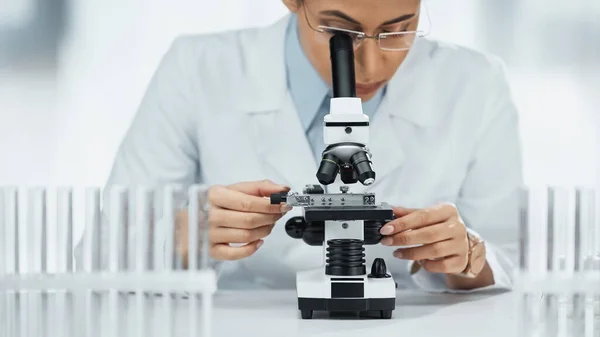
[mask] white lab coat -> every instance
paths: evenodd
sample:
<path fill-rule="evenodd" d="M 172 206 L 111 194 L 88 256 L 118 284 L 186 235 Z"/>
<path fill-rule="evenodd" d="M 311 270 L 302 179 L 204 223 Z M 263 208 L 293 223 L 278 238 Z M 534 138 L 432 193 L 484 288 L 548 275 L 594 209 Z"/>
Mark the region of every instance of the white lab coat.
<path fill-rule="evenodd" d="M 154 184 L 199 182 L 208 185 L 267 179 L 290 186 L 298 192 L 307 184 L 316 184 L 317 165 L 286 85 L 284 54 L 284 39 L 287 17 L 269 27 L 199 36 L 179 37 L 167 53 L 151 82 L 138 112 L 120 147 L 108 184 Z M 358 184 L 351 187 L 353 192 L 374 191 L 379 201 L 407 207 L 427 207 L 443 201 L 455 203 L 467 225 L 487 241 L 488 257 L 496 278 L 497 286 L 510 286 L 510 264 L 503 248 L 517 243 L 517 191 L 522 182 L 520 146 L 517 113 L 509 92 L 502 64 L 496 59 L 468 49 L 422 39 L 417 41 L 410 53 L 389 84 L 385 98 L 371 123 L 370 149 L 377 178 L 376 183 L 368 188 Z M 284 225 L 288 218 L 299 214 L 300 210 L 293 210 L 277 224 L 263 246 L 251 257 L 221 265 L 221 284 L 274 288 L 293 287 L 296 270 L 313 267 L 323 263 L 323 248 L 309 246 L 286 235 Z M 432 290 L 443 290 L 440 276 L 423 271 L 412 277 L 408 274 L 408 262 L 392 257 L 394 247 L 368 246 L 368 262 L 377 257 L 386 258 L 389 270 L 399 279 L 400 286 L 417 286 Z"/>

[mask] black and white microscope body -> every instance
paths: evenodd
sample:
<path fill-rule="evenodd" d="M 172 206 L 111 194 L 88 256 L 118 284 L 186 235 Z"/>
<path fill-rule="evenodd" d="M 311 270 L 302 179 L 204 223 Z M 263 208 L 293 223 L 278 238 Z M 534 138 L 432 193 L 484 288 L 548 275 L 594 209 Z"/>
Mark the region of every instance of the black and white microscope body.
<path fill-rule="evenodd" d="M 380 233 L 381 227 L 395 218 L 391 206 L 385 203 L 378 203 L 373 193 L 351 193 L 350 185 L 359 182 L 366 186 L 374 183 L 376 177 L 367 145 L 369 141 L 369 117 L 363 113 L 361 99 L 355 96 L 354 60 L 352 40 L 346 34 L 332 36 L 330 43 L 334 94 L 331 100 L 331 109 L 324 121 L 324 140 L 326 145 L 316 177 L 321 185 L 306 185 L 302 193 L 294 192 L 271 195 L 272 204 L 285 203 L 294 207 L 302 207 L 302 215 L 289 219 L 285 226 L 287 234 L 312 246 L 323 246 L 324 261 L 322 266 L 313 270 L 305 270 L 297 273 L 296 282 L 299 309 L 303 319 L 311 319 L 314 311 L 338 312 L 375 313 L 380 317 L 390 319 L 395 308 L 396 284 L 386 267 L 384 259 L 375 257 L 371 266 L 366 265 L 365 245 L 378 245 L 382 237 Z M 326 193 L 325 188 L 339 178 L 343 184 L 337 193 Z"/>

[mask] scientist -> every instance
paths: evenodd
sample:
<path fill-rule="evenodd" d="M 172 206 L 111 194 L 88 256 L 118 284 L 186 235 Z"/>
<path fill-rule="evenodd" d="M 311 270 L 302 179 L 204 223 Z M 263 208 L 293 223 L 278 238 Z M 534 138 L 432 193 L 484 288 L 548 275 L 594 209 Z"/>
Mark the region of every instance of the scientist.
<path fill-rule="evenodd" d="M 283 0 L 292 13 L 271 26 L 195 36 L 186 36 L 176 39 L 154 75 L 136 115 L 120 147 L 107 185 L 126 185 L 205 184 L 210 202 L 210 258 L 220 270 L 221 287 L 294 288 L 296 271 L 322 263 L 322 247 L 312 247 L 286 236 L 283 224 L 295 211 L 269 204 L 269 194 L 289 190 L 301 191 L 305 185 L 318 183 L 315 176 L 324 146 L 322 121 L 329 110 L 331 79 L 329 40 L 333 32 L 344 31 L 353 38 L 355 49 L 356 91 L 371 122 L 370 148 L 377 179 L 373 186 L 352 185 L 352 192 L 375 192 L 378 199 L 395 206 L 396 219 L 382 228 L 382 244 L 367 247 L 370 256 L 383 256 L 401 287 L 412 287 L 430 291 L 464 291 L 511 287 L 510 247 L 516 245 L 517 197 L 522 181 L 518 117 L 500 61 L 473 50 L 428 39 L 419 31 L 422 4 L 417 0 Z M 180 214 L 177 233 L 177 252 L 185 257 L 187 244 L 186 216 Z"/>

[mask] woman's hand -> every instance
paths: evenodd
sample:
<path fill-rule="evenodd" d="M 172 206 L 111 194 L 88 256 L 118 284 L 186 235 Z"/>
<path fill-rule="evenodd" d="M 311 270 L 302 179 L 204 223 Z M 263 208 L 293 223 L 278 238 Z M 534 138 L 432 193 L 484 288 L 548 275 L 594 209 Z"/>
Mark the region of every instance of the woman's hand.
<path fill-rule="evenodd" d="M 209 228 L 210 254 L 213 259 L 220 260 L 236 260 L 245 258 L 255 253 L 262 244 L 264 238 L 270 234 L 275 223 L 291 208 L 286 205 L 272 205 L 268 197 L 273 193 L 285 192 L 290 191 L 289 187 L 276 184 L 268 180 L 263 181 L 243 182 L 227 186 L 215 186 L 210 189 L 208 198 L 210 203 L 209 218 Z M 233 244 L 246 244 L 241 246 L 229 246 Z"/>
<path fill-rule="evenodd" d="M 394 208 L 396 219 L 385 225 L 380 231 L 384 236 L 381 242 L 383 245 L 396 246 L 413 246 L 397 249 L 393 255 L 398 258 L 416 261 L 426 270 L 436 273 L 442 273 L 446 275 L 446 285 L 452 289 L 462 289 L 466 290 L 488 286 L 494 284 L 493 272 L 487 263 L 485 255 L 471 257 L 471 259 L 483 259 L 484 267 L 475 278 L 466 278 L 459 275 L 467 268 L 469 257 L 469 241 L 466 227 L 460 216 L 456 207 L 451 204 L 440 204 L 430 208 L 420 209 Z"/>
<path fill-rule="evenodd" d="M 462 272 L 467 267 L 469 246 L 466 228 L 455 206 L 451 204 L 441 204 L 430 208 L 418 209 L 394 208 L 396 219 L 385 225 L 380 231 L 385 237 L 381 240 L 382 245 L 395 246 L 406 246 L 421 245 L 417 247 L 399 248 L 393 253 L 396 258 L 418 261 L 422 267 L 431 272 L 450 274 Z"/>
<path fill-rule="evenodd" d="M 209 255 L 216 260 L 237 260 L 253 255 L 263 242 L 263 238 L 270 234 L 274 225 L 290 208 L 286 205 L 271 205 L 268 197 L 272 193 L 289 191 L 289 187 L 279 185 L 267 180 L 262 181 L 243 182 L 227 186 L 212 186 L 208 192 L 209 210 L 208 214 L 209 230 Z M 188 225 L 188 213 L 186 209 L 176 215 L 176 251 L 181 256 L 184 268 L 188 266 L 188 244 L 189 240 Z M 246 244 L 239 246 L 230 246 L 230 244 Z"/>

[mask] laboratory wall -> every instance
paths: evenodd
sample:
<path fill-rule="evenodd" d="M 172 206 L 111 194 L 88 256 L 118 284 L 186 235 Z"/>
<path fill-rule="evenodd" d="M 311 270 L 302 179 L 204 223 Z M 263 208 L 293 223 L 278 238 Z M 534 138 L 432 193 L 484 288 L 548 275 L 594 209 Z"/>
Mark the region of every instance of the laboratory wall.
<path fill-rule="evenodd" d="M 280 0 L 152 0 L 8 0 L 0 2 L 0 185 L 53 185 L 102 186 L 108 176 L 116 150 L 130 122 L 151 75 L 173 38 L 180 34 L 201 33 L 269 24 L 288 13 Z M 429 29 L 429 37 L 453 42 L 500 55 L 507 64 L 514 96 L 520 111 L 523 144 L 525 153 L 525 177 L 528 184 L 600 184 L 600 2 L 595 0 L 493 0 L 425 0 L 423 24 Z"/>

